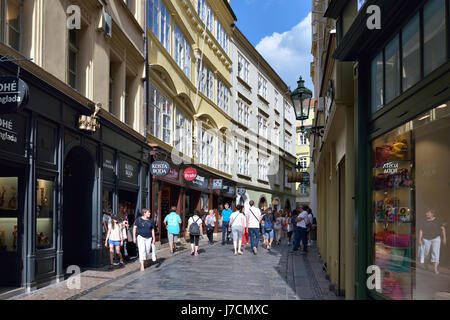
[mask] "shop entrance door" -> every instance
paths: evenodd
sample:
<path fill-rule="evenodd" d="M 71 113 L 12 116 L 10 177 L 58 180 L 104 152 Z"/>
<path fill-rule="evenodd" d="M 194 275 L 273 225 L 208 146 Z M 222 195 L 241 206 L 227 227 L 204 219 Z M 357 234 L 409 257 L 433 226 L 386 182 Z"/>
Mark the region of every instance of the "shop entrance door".
<path fill-rule="evenodd" d="M 91 265 L 93 251 L 91 250 L 97 246 L 93 242 L 95 238 L 92 229 L 93 207 L 93 192 L 95 177 L 95 168 L 93 159 L 87 151 L 80 147 L 76 147 L 69 152 L 66 158 L 64 165 L 63 196 L 63 213 L 62 218 L 63 230 L 62 234 L 63 240 L 63 267 L 66 268 L 71 265 L 77 265 L 82 267 Z"/>
<path fill-rule="evenodd" d="M 20 287 L 22 283 L 23 265 L 22 252 L 23 240 L 23 217 L 25 198 L 24 199 L 25 189 L 24 169 L 9 168 L 0 163 L 0 262 L 0 293 L 15 288 Z"/>

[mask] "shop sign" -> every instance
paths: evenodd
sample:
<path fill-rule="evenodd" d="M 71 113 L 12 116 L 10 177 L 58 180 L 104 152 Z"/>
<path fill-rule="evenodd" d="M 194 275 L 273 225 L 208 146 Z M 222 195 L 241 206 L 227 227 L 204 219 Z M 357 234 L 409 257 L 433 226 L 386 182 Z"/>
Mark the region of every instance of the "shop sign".
<path fill-rule="evenodd" d="M 29 97 L 29 89 L 27 84 L 23 81 L 17 77 L 11 76 L 0 76 L 0 113 L 10 113 L 19 111 L 23 107 L 27 104 Z"/>
<path fill-rule="evenodd" d="M 238 188 L 237 190 L 237 194 L 240 196 L 242 196 L 246 194 L 246 189 L 244 188 Z"/>
<path fill-rule="evenodd" d="M 209 179 L 206 178 L 202 176 L 197 175 L 196 177 L 191 183 L 197 187 L 204 189 L 209 189 Z"/>
<path fill-rule="evenodd" d="M 190 182 L 195 180 L 197 176 L 197 171 L 193 168 L 186 168 L 184 172 L 184 177 L 187 181 L 191 181 Z"/>
<path fill-rule="evenodd" d="M 0 116 L 0 149 L 10 152 L 23 155 L 25 152 L 25 134 L 26 130 L 25 123 L 25 118 L 18 114 L 13 114 L 7 115 Z"/>
<path fill-rule="evenodd" d="M 151 175 L 156 176 L 167 176 L 169 173 L 171 169 L 169 163 L 168 163 L 164 161 L 156 161 L 152 163 L 151 168 Z"/>
<path fill-rule="evenodd" d="M 390 162 L 383 164 L 384 174 L 396 174 L 398 172 L 399 164 L 398 162 L 392 161 L 394 162 Z"/>
<path fill-rule="evenodd" d="M 104 149 L 103 152 L 103 178 L 110 181 L 114 181 L 115 164 L 114 157 L 114 152 L 109 150 L 110 149 Z"/>
<path fill-rule="evenodd" d="M 235 187 L 227 185 L 224 185 L 223 188 L 223 193 L 225 194 L 234 195 L 235 193 Z"/>
<path fill-rule="evenodd" d="M 120 174 L 121 180 L 122 180 L 136 184 L 138 183 L 138 174 L 137 165 L 129 161 L 122 159 L 121 160 L 121 170 Z"/>
<path fill-rule="evenodd" d="M 223 179 L 213 179 L 213 184 L 212 189 L 215 190 L 219 190 L 223 189 Z"/>
<path fill-rule="evenodd" d="M 307 185 L 305 186 L 309 186 L 310 184 L 310 174 L 307 172 L 302 172 L 302 184 Z"/>
<path fill-rule="evenodd" d="M 172 168 L 173 169 L 170 169 L 169 173 L 164 177 L 167 179 L 174 180 L 178 180 L 179 173 L 178 172 L 176 169 Z"/>

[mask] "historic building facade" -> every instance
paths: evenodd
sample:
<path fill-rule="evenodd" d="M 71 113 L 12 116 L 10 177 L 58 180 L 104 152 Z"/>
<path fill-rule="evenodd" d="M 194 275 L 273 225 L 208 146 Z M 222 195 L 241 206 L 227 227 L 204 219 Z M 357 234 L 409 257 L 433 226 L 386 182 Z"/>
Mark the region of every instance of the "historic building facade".
<path fill-rule="evenodd" d="M 288 183 L 288 174 L 295 170 L 295 142 L 296 138 L 295 115 L 290 98 L 290 91 L 288 87 L 245 37 L 238 28 L 234 27 L 232 35 L 231 48 L 231 58 L 233 62 L 232 77 L 232 101 L 233 105 L 231 122 L 234 145 L 234 157 L 233 176 L 238 185 L 238 192 L 237 203 L 247 205 L 250 200 L 255 201 L 255 205 L 262 209 L 273 208 L 277 210 L 288 208 L 292 210 L 295 206 L 295 183 Z"/>

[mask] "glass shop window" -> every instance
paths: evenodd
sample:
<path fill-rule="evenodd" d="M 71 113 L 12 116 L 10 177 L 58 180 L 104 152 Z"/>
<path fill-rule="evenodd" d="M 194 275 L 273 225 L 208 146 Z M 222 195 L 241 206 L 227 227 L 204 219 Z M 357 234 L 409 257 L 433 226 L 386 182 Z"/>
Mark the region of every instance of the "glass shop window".
<path fill-rule="evenodd" d="M 18 202 L 18 177 L 0 177 L 0 252 L 17 252 L 18 242 Z"/>
<path fill-rule="evenodd" d="M 374 113 L 383 107 L 384 103 L 383 84 L 384 73 L 383 68 L 383 54 L 382 52 L 372 61 L 371 68 L 371 85 L 372 113 Z"/>
<path fill-rule="evenodd" d="M 385 90 L 386 94 L 385 98 L 387 103 L 391 102 L 392 100 L 400 94 L 400 87 L 399 89 L 400 81 L 400 60 L 399 39 L 398 35 L 386 46 L 385 53 Z"/>
<path fill-rule="evenodd" d="M 37 179 L 36 188 L 36 247 L 38 250 L 52 248 L 53 246 L 53 228 L 54 206 L 54 181 L 52 180 Z"/>
<path fill-rule="evenodd" d="M 448 102 L 431 110 L 411 121 L 376 139 L 373 143 L 373 195 L 372 202 L 375 263 L 382 270 L 382 294 L 395 300 L 430 299 L 448 299 L 448 291 L 450 272 L 450 251 L 447 242 L 447 233 L 450 216 L 450 184 L 450 137 L 448 133 L 450 129 L 450 107 Z"/>

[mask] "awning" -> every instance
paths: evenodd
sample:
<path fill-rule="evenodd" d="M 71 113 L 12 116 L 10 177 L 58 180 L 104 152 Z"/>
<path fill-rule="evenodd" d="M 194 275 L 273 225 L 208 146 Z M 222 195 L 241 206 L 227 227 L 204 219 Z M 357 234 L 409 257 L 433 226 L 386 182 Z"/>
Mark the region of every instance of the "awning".
<path fill-rule="evenodd" d="M 303 172 L 292 171 L 288 173 L 288 183 L 295 183 L 297 182 L 302 183 L 303 181 Z"/>

